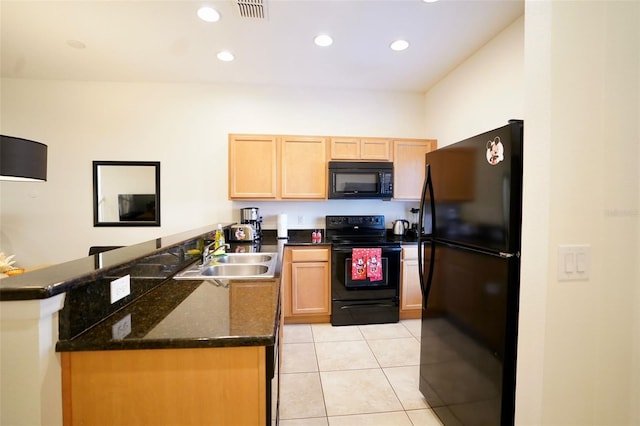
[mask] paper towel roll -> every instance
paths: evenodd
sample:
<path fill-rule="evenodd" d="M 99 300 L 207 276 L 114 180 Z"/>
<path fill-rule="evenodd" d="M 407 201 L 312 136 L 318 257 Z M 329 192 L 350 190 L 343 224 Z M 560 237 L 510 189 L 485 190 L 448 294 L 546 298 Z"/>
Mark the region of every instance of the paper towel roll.
<path fill-rule="evenodd" d="M 278 215 L 277 220 L 277 238 L 288 238 L 287 231 L 287 214 L 282 213 Z"/>

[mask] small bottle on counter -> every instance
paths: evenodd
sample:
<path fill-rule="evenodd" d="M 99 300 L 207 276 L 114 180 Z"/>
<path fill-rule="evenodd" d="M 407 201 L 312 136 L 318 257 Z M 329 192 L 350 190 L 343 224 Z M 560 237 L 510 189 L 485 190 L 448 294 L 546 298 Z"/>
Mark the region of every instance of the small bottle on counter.
<path fill-rule="evenodd" d="M 216 256 L 217 255 L 224 254 L 225 252 L 225 241 L 224 232 L 221 224 L 218 224 L 218 229 L 216 230 L 215 237 L 214 248 Z"/>
<path fill-rule="evenodd" d="M 322 234 L 320 230 L 315 230 L 312 234 L 312 243 L 321 243 L 322 241 Z"/>

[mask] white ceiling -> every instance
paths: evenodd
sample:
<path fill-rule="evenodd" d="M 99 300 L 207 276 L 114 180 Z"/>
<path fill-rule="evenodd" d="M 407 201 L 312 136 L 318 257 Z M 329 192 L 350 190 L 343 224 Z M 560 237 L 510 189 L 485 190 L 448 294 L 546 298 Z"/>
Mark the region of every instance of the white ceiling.
<path fill-rule="evenodd" d="M 420 0 L 266 0 L 266 19 L 241 18 L 235 0 L 193 1 L 188 0 L 168 1 L 142 0 L 116 1 L 77 0 L 65 1 L 0 0 L 2 77 L 16 78 L 115 81 L 193 82 L 264 84 L 300 87 L 342 88 L 423 92 L 524 13 L 524 0 L 441 0 L 436 3 L 426 3 Z M 223 17 L 216 23 L 202 22 L 196 15 L 197 8 L 205 3 L 215 6 Z M 317 33 L 330 33 L 335 41 L 331 47 L 319 48 L 312 43 Z M 387 47 L 397 37 L 410 41 L 409 49 L 396 53 Z M 235 54 L 236 60 L 229 63 L 218 61 L 215 53 L 227 48 Z M 87 48 L 79 49 L 68 46 L 69 40 L 82 42 Z"/>

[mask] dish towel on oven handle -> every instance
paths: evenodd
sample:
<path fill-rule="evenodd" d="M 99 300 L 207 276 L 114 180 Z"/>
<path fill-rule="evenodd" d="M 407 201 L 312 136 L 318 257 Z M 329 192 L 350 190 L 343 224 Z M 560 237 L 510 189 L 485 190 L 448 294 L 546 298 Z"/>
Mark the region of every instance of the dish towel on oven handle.
<path fill-rule="evenodd" d="M 378 281 L 382 280 L 383 276 L 382 271 L 382 248 L 370 248 L 372 249 L 367 249 L 368 253 L 367 270 L 367 276 L 370 281 Z"/>
<path fill-rule="evenodd" d="M 359 248 L 352 248 L 352 267 L 351 280 L 365 280 L 367 276 L 367 249 Z"/>
<path fill-rule="evenodd" d="M 352 280 L 364 280 L 368 278 L 371 281 L 378 281 L 382 280 L 382 264 L 381 260 L 382 252 L 381 248 L 373 248 L 369 249 L 363 248 L 354 248 L 352 251 L 352 272 L 351 276 Z"/>

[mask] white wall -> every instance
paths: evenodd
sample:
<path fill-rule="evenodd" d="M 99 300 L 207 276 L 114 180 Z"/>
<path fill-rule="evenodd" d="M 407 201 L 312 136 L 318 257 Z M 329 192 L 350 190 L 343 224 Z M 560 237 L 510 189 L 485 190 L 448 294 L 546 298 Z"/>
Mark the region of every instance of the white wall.
<path fill-rule="evenodd" d="M 525 119 L 525 168 L 521 298 L 517 390 L 516 425 L 640 425 L 640 271 L 638 264 L 640 257 L 640 176 L 637 168 L 640 163 L 640 4 L 636 2 L 526 2 L 525 28 L 521 19 L 438 84 L 426 95 L 428 132 L 438 138 L 443 145 L 501 124 L 517 114 Z M 557 281 L 557 246 L 563 244 L 591 244 L 591 278 L 587 281 L 567 282 Z M 498 47 L 520 45 L 520 55 Z M 514 65 L 515 58 L 525 67 Z M 521 99 L 511 96 L 519 91 Z"/>
<path fill-rule="evenodd" d="M 90 245 L 126 245 L 221 221 L 239 221 L 239 208 L 254 205 L 261 208 L 267 227 L 275 229 L 275 215 L 282 212 L 302 211 L 302 222 L 298 224 L 297 215 L 290 222 L 293 228 L 321 227 L 324 213 L 355 213 L 386 214 L 388 221 L 407 216 L 408 205 L 402 202 L 382 202 L 350 203 L 352 210 L 346 211 L 347 205 L 338 201 L 320 203 L 233 203 L 227 200 L 227 133 L 258 133 L 320 135 L 352 135 L 394 137 L 429 137 L 424 130 L 423 95 L 407 93 L 286 89 L 273 87 L 225 86 L 190 84 L 174 84 L 38 81 L 3 79 L 1 97 L 2 134 L 14 135 L 43 142 L 49 146 L 48 179 L 46 183 L 0 182 L 0 250 L 15 255 L 19 265 L 28 266 L 57 263 L 85 256 Z M 92 208 L 92 160 L 161 161 L 161 228 L 94 228 Z"/>
<path fill-rule="evenodd" d="M 426 97 L 426 128 L 428 133 L 438 140 L 439 146 L 444 146 L 500 126 L 506 125 L 509 119 L 522 119 L 524 110 L 524 88 L 523 79 L 524 49 L 523 16 L 508 27 L 431 89 Z"/>
<path fill-rule="evenodd" d="M 636 312 L 640 301 L 640 278 L 636 264 L 640 256 L 638 149 L 640 145 L 640 4 L 636 2 L 553 2 L 545 7 L 533 2 L 527 6 L 532 13 L 532 23 L 527 28 L 527 48 L 537 60 L 536 66 L 545 70 L 544 77 L 536 77 L 533 69 L 527 82 L 529 90 L 548 91 L 550 95 L 538 105 L 532 104 L 532 119 L 538 121 L 549 120 L 543 133 L 546 165 L 535 159 L 528 165 L 530 189 L 539 192 L 546 202 L 530 209 L 549 211 L 548 228 L 536 230 L 547 235 L 542 239 L 532 238 L 532 245 L 546 245 L 548 268 L 546 276 L 546 321 L 542 370 L 543 377 L 541 418 L 543 424 L 616 425 L 638 424 L 640 420 L 638 370 L 640 329 Z M 563 244 L 591 244 L 591 280 L 579 282 L 563 282 L 556 280 L 557 247 Z M 536 23 L 548 26 L 550 45 L 538 45 Z M 536 181 L 537 174 L 548 172 L 550 185 L 540 186 Z M 527 286 L 540 286 L 541 282 L 527 279 Z M 526 319 L 532 321 L 535 309 L 532 305 Z"/>

